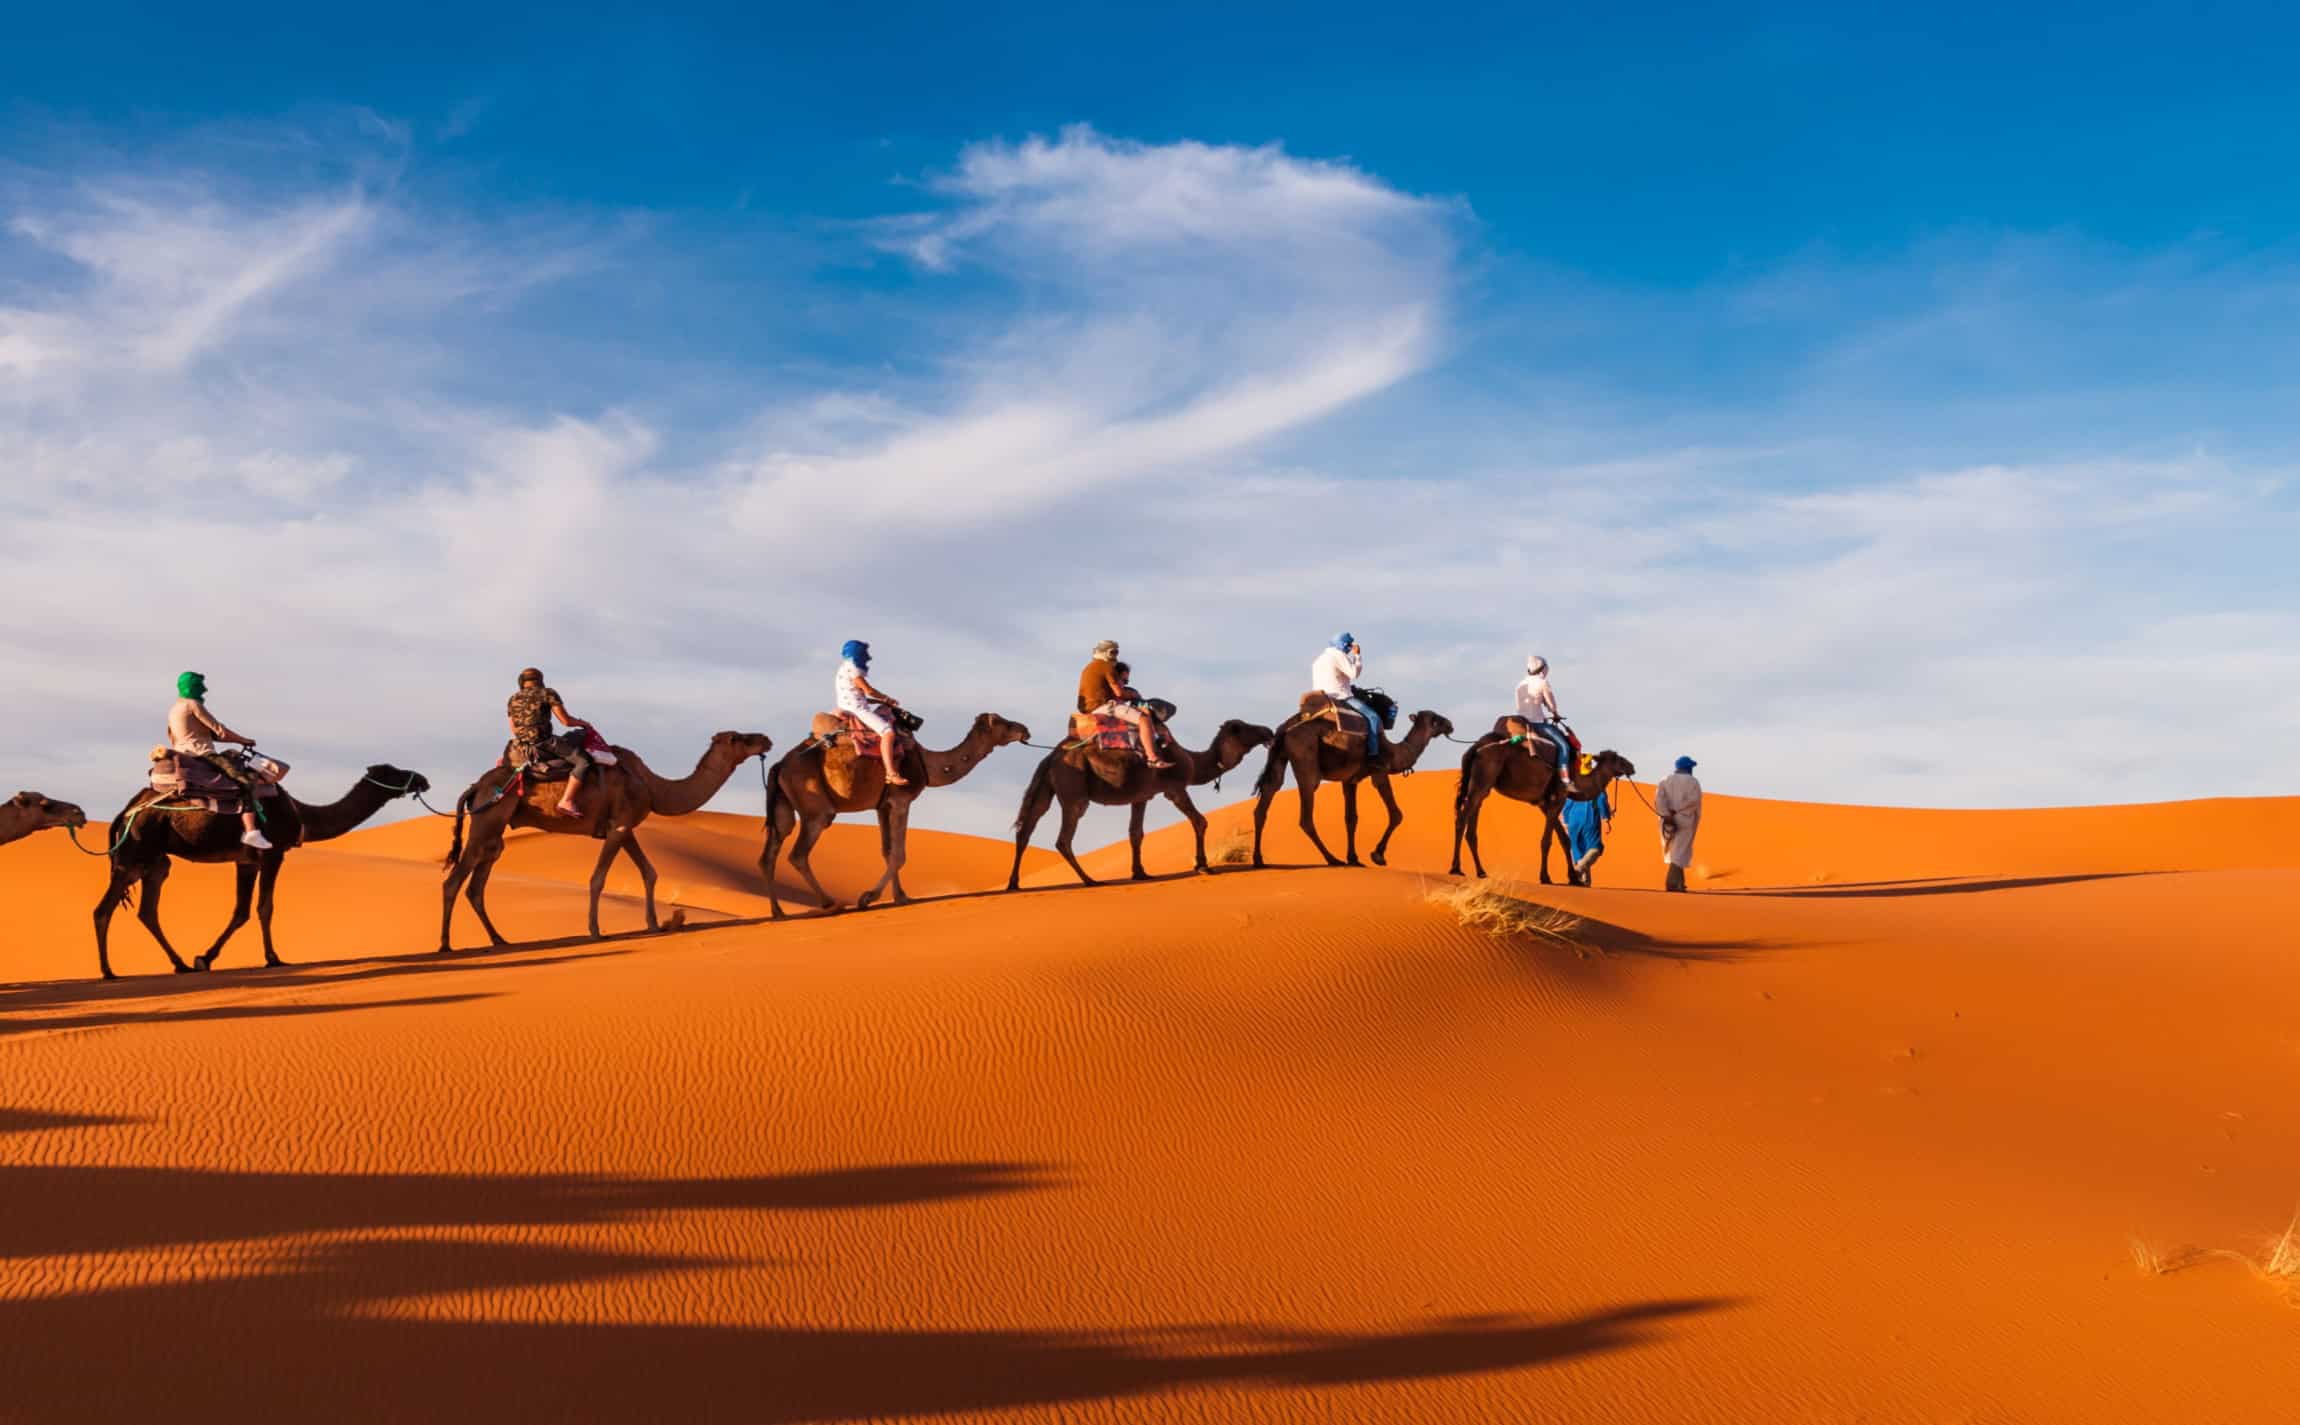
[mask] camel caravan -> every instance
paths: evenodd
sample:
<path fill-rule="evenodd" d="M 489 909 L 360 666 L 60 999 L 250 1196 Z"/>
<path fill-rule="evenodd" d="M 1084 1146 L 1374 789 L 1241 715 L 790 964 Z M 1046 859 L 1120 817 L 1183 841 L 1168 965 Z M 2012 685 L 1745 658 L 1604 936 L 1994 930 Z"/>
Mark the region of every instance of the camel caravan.
<path fill-rule="evenodd" d="M 1042 751 L 1015 819 L 1010 891 L 1018 890 L 1029 839 L 1050 810 L 1061 811 L 1054 847 L 1082 883 L 1095 884 L 1075 854 L 1074 835 L 1089 806 L 1126 807 L 1133 879 L 1149 879 L 1141 857 L 1147 807 L 1163 797 L 1193 828 L 1195 872 L 1209 873 L 1205 818 L 1190 796 L 1267 749 L 1254 789 L 1252 867 L 1264 867 L 1263 833 L 1271 805 L 1292 775 L 1302 833 L 1330 866 L 1358 866 L 1358 790 L 1370 782 L 1388 818 L 1365 858 L 1379 867 L 1404 818 L 1390 779 L 1411 774 L 1437 738 L 1459 742 L 1450 719 L 1423 708 L 1396 734 L 1400 707 L 1380 689 L 1364 686 L 1364 649 L 1345 631 L 1313 661 L 1310 688 L 1277 727 L 1225 719 L 1204 749 L 1186 748 L 1171 731 L 1175 705 L 1139 694 L 1115 641 L 1100 642 L 1083 668 L 1063 741 L 1041 748 L 1026 725 L 992 711 L 978 714 L 957 744 L 936 750 L 917 740 L 924 721 L 871 681 L 868 643 L 843 645 L 830 709 L 814 716 L 807 738 L 764 769 L 764 843 L 758 862 L 774 920 L 786 918 L 774 871 L 784 856 L 822 913 L 842 909 L 816 878 L 809 857 L 836 816 L 869 813 L 878 821 L 884 870 L 854 905 L 910 901 L 901 881 L 912 805 L 926 790 L 958 783 L 998 750 L 1021 743 Z M 168 740 L 151 751 L 145 783 L 107 828 L 110 879 L 93 915 L 99 972 L 110 980 L 109 929 L 115 911 L 129 901 L 177 973 L 207 970 L 254 910 L 268 966 L 282 965 L 271 931 L 277 881 L 289 850 L 346 835 L 401 797 L 422 799 L 432 784 L 421 773 L 373 764 L 336 801 L 307 805 L 285 790 L 286 767 L 210 711 L 204 675 L 184 673 L 168 717 Z M 608 873 L 620 855 L 639 873 L 647 931 L 659 931 L 655 872 L 637 833 L 650 816 L 681 817 L 705 807 L 747 760 L 765 761 L 774 744 L 766 734 L 722 730 L 711 738 L 687 776 L 669 778 L 574 714 L 538 668 L 526 668 L 505 707 L 510 736 L 499 758 L 455 799 L 452 828 L 443 868 L 439 952 L 450 952 L 457 895 L 466 900 L 493 947 L 509 944 L 489 917 L 485 891 L 512 829 L 591 838 L 599 844 L 589 884 L 588 936 L 601 938 L 600 905 Z M 1534 657 L 1516 691 L 1516 707 L 1464 747 L 1455 804 L 1453 875 L 1466 845 L 1475 875 L 1485 876 L 1477 829 L 1483 805 L 1496 793 L 1541 809 L 1541 882 L 1549 885 L 1552 842 L 1566 841 L 1568 883 L 1589 885 L 1616 784 L 1636 769 L 1613 750 L 1587 755 L 1557 709 L 1545 659 Z M 174 860 L 231 864 L 237 877 L 234 912 L 213 943 L 186 960 L 160 926 L 161 893 Z M 79 808 L 24 791 L 0 807 L 0 844 L 55 826 L 76 838 L 88 820 Z M 1685 757 L 1664 835 L 1689 843 L 1700 792 Z M 1344 855 L 1336 857 L 1315 826 L 1317 794 L 1331 782 L 1343 802 Z M 1673 848 L 1670 889 L 1682 889 L 1682 862 Z"/>

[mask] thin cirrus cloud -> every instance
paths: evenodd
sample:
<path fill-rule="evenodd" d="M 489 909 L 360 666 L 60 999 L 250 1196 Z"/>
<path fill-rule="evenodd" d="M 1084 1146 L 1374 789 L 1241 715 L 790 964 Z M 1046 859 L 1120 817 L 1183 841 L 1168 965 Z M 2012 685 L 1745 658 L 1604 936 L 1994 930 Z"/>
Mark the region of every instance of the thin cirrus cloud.
<path fill-rule="evenodd" d="M 620 337 L 564 288 L 673 286 L 709 253 L 681 243 L 679 215 L 488 215 L 390 178 L 287 182 L 157 160 L 10 191 L 0 270 L 0 505 L 14 529 L 0 639 L 28 707 L 15 779 L 98 806 L 127 791 L 178 667 L 208 671 L 224 714 L 280 749 L 320 788 L 377 759 L 418 767 L 450 786 L 494 757 L 508 672 L 541 662 L 577 708 L 666 766 L 722 726 L 789 735 L 821 701 L 839 641 L 870 637 L 887 680 L 945 736 L 985 707 L 1051 726 L 1085 647 L 1114 635 L 1197 737 L 1226 715 L 1275 721 L 1335 628 L 1359 631 L 1391 691 L 1470 726 L 1491 715 L 1529 650 L 1551 656 L 1578 725 L 1652 765 L 1690 749 L 1729 787 L 1779 795 L 1940 803 L 2079 801 L 2234 790 L 2293 771 L 2293 608 L 2256 548 L 2293 528 L 2291 492 L 2276 457 L 2189 427 L 2110 449 L 2078 430 L 2029 429 L 2011 454 L 1911 438 L 1925 395 L 1864 378 L 1887 348 L 1901 367 L 1955 366 L 1963 331 L 2030 331 L 2082 294 L 2024 288 L 2037 248 L 1928 322 L 1921 277 L 1806 269 L 1686 298 L 1545 291 L 1539 303 L 1492 283 L 1468 205 L 1406 193 L 1359 168 L 1262 147 L 1132 143 L 1075 128 L 1050 138 L 973 145 L 945 171 L 888 193 L 898 211 L 832 239 L 911 271 L 901 300 L 951 319 L 892 329 L 964 333 L 899 361 L 791 369 L 650 332 L 613 397 L 493 379 L 505 369 L 550 373 L 567 343 L 613 352 Z M 1621 372 L 1623 334 L 1733 331 L 1782 311 L 1800 333 L 1768 398 L 1705 392 L 1666 412 Z M 1009 820 L 1029 759 L 1014 753 L 921 807 L 935 824 L 995 833 Z M 2256 754 L 2244 774 L 2148 753 L 2184 721 Z M 1551 320 L 1608 337 L 1550 366 L 1493 343 Z M 2100 307 L 2167 270 L 2091 257 Z M 2218 266 L 2209 292 L 2224 307 L 2274 286 Z M 1873 328 L 1828 291 L 1895 291 Z M 708 365 L 707 403 L 681 378 Z"/>

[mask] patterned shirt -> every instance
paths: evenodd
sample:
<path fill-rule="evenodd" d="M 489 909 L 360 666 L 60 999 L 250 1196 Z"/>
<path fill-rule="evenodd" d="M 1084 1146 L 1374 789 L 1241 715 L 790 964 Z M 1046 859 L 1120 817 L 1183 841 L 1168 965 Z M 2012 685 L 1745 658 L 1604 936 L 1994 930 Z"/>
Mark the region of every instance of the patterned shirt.
<path fill-rule="evenodd" d="M 555 709 L 563 718 L 565 711 L 560 695 L 553 689 L 546 687 L 523 686 L 508 700 L 507 711 L 514 725 L 513 741 L 523 747 L 537 746 L 552 736 L 552 714 Z"/>

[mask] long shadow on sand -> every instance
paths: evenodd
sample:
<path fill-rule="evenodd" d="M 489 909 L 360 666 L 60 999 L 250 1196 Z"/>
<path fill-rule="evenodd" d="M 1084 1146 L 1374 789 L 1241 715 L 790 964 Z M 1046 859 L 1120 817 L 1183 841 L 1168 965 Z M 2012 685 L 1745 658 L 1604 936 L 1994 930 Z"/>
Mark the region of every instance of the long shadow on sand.
<path fill-rule="evenodd" d="M 31 1165 L 0 1168 L 0 1188 L 9 1209 L 0 1215 L 0 1260 L 314 1234 L 433 1228 L 575 1226 L 611 1223 L 671 1211 L 820 1211 L 886 1207 L 981 1197 L 1058 1186 L 1054 1171 L 1042 1165 L 993 1161 L 901 1164 L 748 1178 L 642 1179 L 572 1175 L 508 1176 L 445 1174 L 293 1174 L 85 1165 Z"/>
<path fill-rule="evenodd" d="M 1833 886 L 1755 888 L 1710 890 L 1703 894 L 1751 898 L 1776 898 L 1805 900 L 1885 898 L 1962 895 L 2169 874 L 2162 872 L 2103 872 L 1983 879 L 1926 878 L 1903 881 L 1855 883 Z"/>
<path fill-rule="evenodd" d="M 54 1421 L 223 1417 L 367 1422 L 484 1420 L 797 1422 L 935 1417 L 957 1412 L 1147 1397 L 1188 1390 L 1288 1391 L 1521 1370 L 1653 1341 L 1665 1322 L 1729 1305 L 1719 1300 L 1651 1300 L 1552 1322 L 1513 1316 L 1440 1319 L 1393 1332 L 1345 1333 L 1214 1324 L 1140 1331 L 861 1329 L 589 1323 L 491 1319 L 443 1319 L 440 1310 L 376 1312 L 373 1304 L 454 1293 L 543 1291 L 655 1273 L 773 1269 L 675 1258 L 432 1240 L 332 1243 L 239 1275 L 0 1302 L 0 1327 L 11 1347 L 0 1365 L 0 1395 L 21 1418 Z M 678 1301 L 676 1282 L 656 1282 L 643 1299 Z"/>

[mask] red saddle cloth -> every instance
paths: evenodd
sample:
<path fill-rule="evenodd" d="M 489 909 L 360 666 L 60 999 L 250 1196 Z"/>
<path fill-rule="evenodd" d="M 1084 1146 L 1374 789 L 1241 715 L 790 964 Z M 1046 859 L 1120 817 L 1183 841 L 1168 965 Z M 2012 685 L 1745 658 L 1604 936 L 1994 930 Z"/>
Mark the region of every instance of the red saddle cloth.
<path fill-rule="evenodd" d="M 1137 753 L 1141 751 L 1140 741 L 1133 725 L 1117 717 L 1096 713 L 1078 713 L 1072 717 L 1072 738 L 1097 750 Z"/>
<path fill-rule="evenodd" d="M 881 756 L 882 737 L 853 715 L 842 711 L 838 714 L 842 733 L 850 742 L 856 755 L 875 757 Z M 895 747 L 898 760 L 914 745 L 914 739 L 897 731 Z"/>

